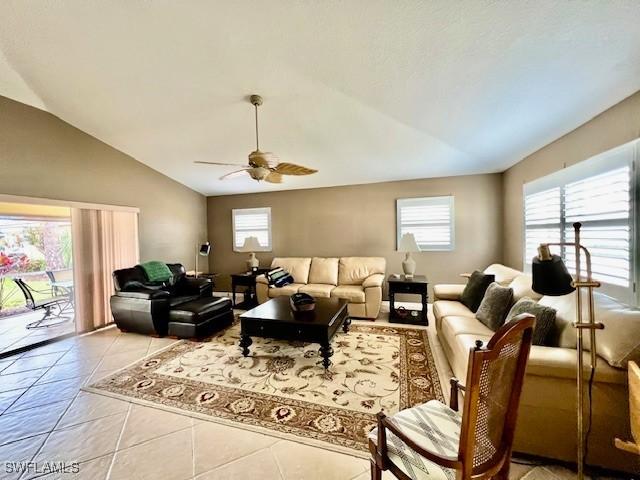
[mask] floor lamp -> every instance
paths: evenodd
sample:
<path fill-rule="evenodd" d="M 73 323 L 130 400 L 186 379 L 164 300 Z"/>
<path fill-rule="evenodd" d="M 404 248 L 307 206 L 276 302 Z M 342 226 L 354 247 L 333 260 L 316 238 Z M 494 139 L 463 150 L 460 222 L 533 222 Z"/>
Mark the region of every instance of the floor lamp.
<path fill-rule="evenodd" d="M 206 241 L 208 242 L 202 243 L 204 244 L 197 245 L 196 249 L 195 260 L 195 264 L 194 277 L 197 278 L 198 276 L 198 262 L 199 256 L 205 256 L 205 257 L 209 255 L 211 248 L 210 242 Z"/>
<path fill-rule="evenodd" d="M 532 264 L 532 272 L 533 280 L 532 289 L 536 292 L 543 295 L 560 296 L 576 291 L 576 321 L 572 324 L 576 328 L 577 342 L 577 440 L 578 446 L 577 457 L 578 479 L 583 480 L 584 476 L 585 450 L 586 443 L 584 423 L 584 392 L 583 331 L 588 329 L 590 337 L 590 372 L 589 387 L 590 389 L 597 362 L 595 330 L 605 328 L 602 323 L 595 322 L 593 289 L 599 287 L 600 283 L 592 279 L 591 258 L 589 251 L 580 244 L 580 233 L 581 223 L 577 222 L 573 224 L 575 235 L 575 242 L 543 243 L 538 248 L 538 256 L 534 257 Z M 560 256 L 550 254 L 549 246 L 575 247 L 575 279 L 572 278 Z M 582 289 L 587 289 L 588 320 L 583 322 L 582 301 Z M 586 264 L 586 280 L 581 279 L 581 256 L 583 252 Z"/>

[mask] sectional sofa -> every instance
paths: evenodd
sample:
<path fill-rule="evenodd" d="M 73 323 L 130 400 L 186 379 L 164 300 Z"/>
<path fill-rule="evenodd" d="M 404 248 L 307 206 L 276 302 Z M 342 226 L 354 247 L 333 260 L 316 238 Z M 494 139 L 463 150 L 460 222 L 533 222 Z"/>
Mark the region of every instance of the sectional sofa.
<path fill-rule="evenodd" d="M 555 330 L 551 333 L 550 346 L 532 346 L 520 406 L 514 447 L 515 451 L 574 462 L 576 457 L 576 365 L 577 361 L 575 328 L 571 325 L 575 318 L 575 294 L 558 297 L 542 297 L 531 290 L 531 277 L 521 272 L 495 263 L 484 272 L 494 274 L 498 283 L 510 286 L 514 292 L 514 301 L 526 296 L 557 310 Z M 597 332 L 597 345 L 598 361 L 593 389 L 593 421 L 589 440 L 588 463 L 636 473 L 638 466 L 637 460 L 613 447 L 613 437 L 630 438 L 626 365 L 629 360 L 640 361 L 640 311 L 622 305 L 602 294 L 596 294 L 596 320 L 605 324 L 605 329 Z M 465 379 L 469 352 L 476 340 L 488 341 L 494 332 L 476 319 L 474 314 L 459 301 L 464 285 L 435 285 L 433 310 L 438 336 L 456 377 Z M 588 365 L 588 354 L 585 354 L 585 365 Z"/>
<path fill-rule="evenodd" d="M 269 299 L 279 296 L 289 296 L 298 292 L 307 293 L 315 297 L 326 298 L 342 298 L 348 300 L 348 312 L 350 317 L 373 319 L 377 317 L 380 309 L 386 262 L 383 257 L 343 257 L 339 258 L 307 257 L 275 257 L 271 264 L 272 268 L 281 267 L 292 275 L 295 283 L 279 288 L 269 287 L 266 275 L 259 275 L 256 280 L 256 286 L 258 302 L 263 303 Z"/>

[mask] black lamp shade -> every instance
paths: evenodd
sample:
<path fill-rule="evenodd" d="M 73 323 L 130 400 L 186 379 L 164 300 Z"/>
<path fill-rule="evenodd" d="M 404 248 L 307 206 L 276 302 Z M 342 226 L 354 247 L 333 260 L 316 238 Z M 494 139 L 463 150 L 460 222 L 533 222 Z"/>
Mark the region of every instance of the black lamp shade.
<path fill-rule="evenodd" d="M 200 245 L 199 254 L 202 256 L 208 256 L 210 252 L 211 248 L 211 246 L 209 242 L 207 242 Z"/>
<path fill-rule="evenodd" d="M 532 285 L 532 289 L 536 292 L 542 295 L 559 296 L 566 295 L 576 290 L 572 285 L 573 280 L 566 267 L 561 257 L 557 255 L 552 255 L 550 260 L 542 260 L 537 256 L 533 258 L 532 265 L 532 274 L 533 280 Z"/>

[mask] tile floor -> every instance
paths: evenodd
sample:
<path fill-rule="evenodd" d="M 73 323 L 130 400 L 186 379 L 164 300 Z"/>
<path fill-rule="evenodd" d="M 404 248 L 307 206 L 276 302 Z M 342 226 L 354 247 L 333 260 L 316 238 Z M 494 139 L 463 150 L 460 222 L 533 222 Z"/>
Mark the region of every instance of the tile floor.
<path fill-rule="evenodd" d="M 0 480 L 40 478 L 48 480 L 87 479 L 219 480 L 228 479 L 296 480 L 311 479 L 334 480 L 365 480 L 369 478 L 367 460 L 308 446 L 277 438 L 90 393 L 82 392 L 80 388 L 170 344 L 175 341 L 122 333 L 113 327 L 89 335 L 71 338 L 12 357 L 0 360 Z M 39 475 L 32 472 L 14 473 L 6 462 L 34 462 L 42 468 L 43 462 L 78 462 L 79 473 Z M 575 477 L 569 471 L 553 466 L 529 467 L 513 464 L 512 479 L 541 480 L 563 480 Z M 444 380 L 449 376 L 436 340 L 433 334 L 436 358 Z"/>
<path fill-rule="evenodd" d="M 31 312 L 5 317 L 0 317 L 0 354 L 12 351 L 19 348 L 75 332 L 75 325 L 72 320 L 52 327 L 29 329 L 25 328 L 27 324 L 41 319 L 43 315 L 42 311 Z M 70 311 L 70 315 L 74 314 Z"/>

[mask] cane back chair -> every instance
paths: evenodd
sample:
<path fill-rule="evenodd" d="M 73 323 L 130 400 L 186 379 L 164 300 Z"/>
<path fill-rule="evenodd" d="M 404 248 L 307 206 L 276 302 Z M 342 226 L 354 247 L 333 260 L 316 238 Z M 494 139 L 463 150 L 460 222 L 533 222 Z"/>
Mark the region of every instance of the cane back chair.
<path fill-rule="evenodd" d="M 518 407 L 526 365 L 531 345 L 535 318 L 528 314 L 522 314 L 496 331 L 485 348 L 480 340 L 470 352 L 467 373 L 466 386 L 461 386 L 456 378 L 451 380 L 451 399 L 449 407 L 436 400 L 404 410 L 388 418 L 381 411 L 378 415 L 378 425 L 369 435 L 369 448 L 371 452 L 371 480 L 380 480 L 382 471 L 389 470 L 400 480 L 476 480 L 492 478 L 507 480 Z M 458 391 L 464 391 L 463 414 L 458 413 Z"/>

